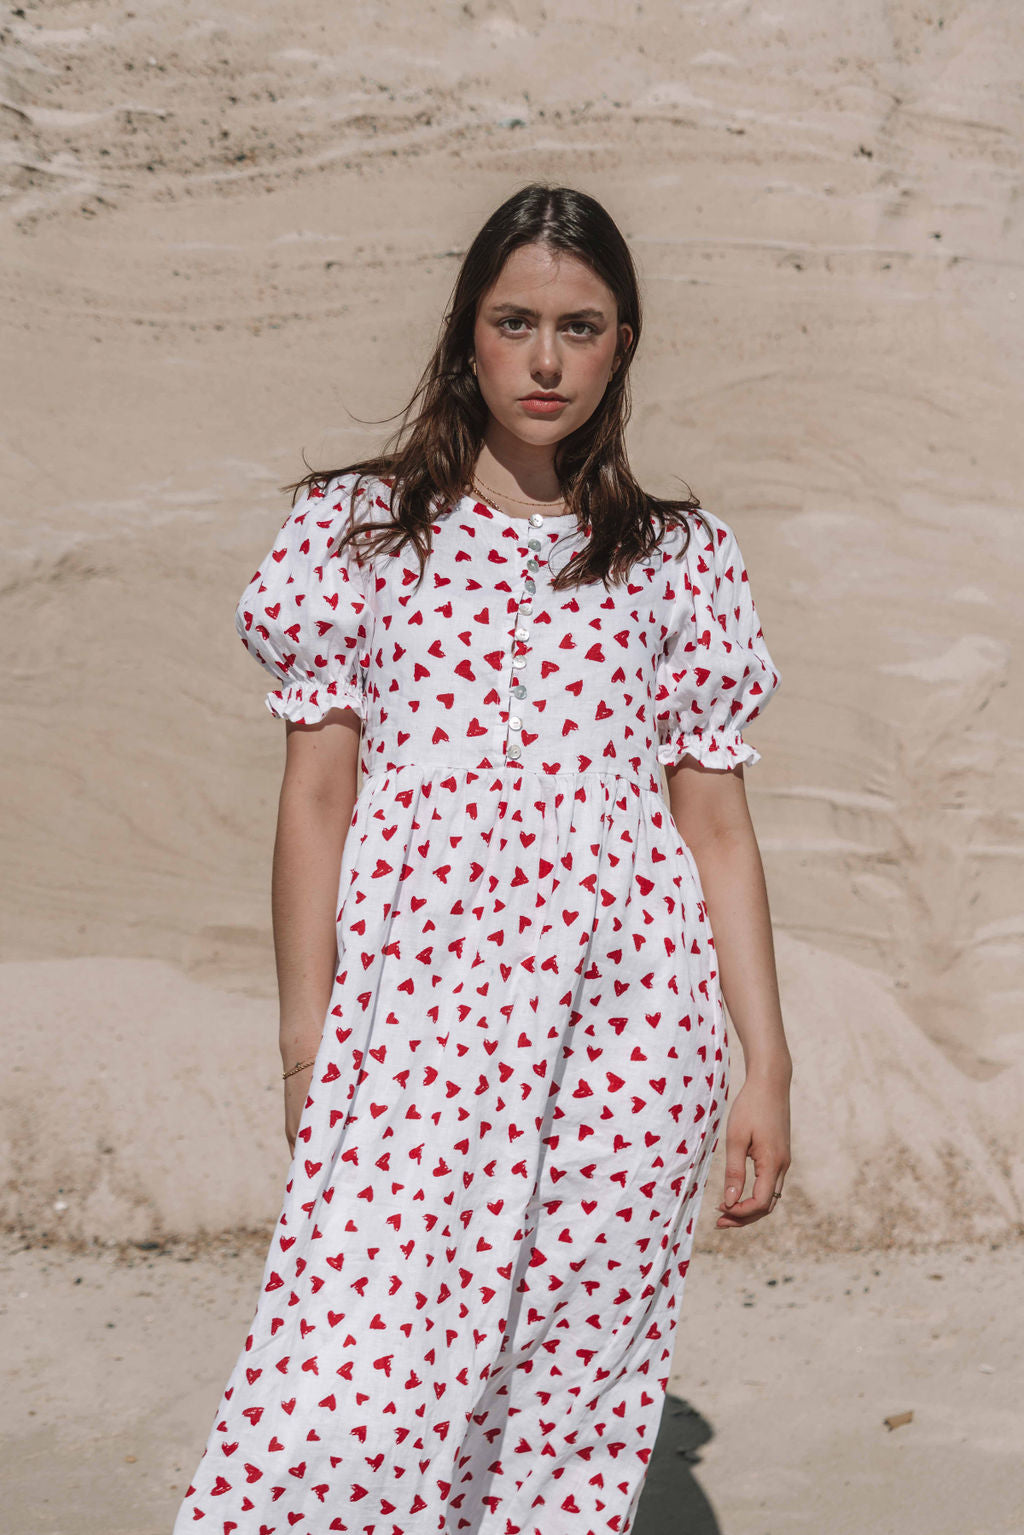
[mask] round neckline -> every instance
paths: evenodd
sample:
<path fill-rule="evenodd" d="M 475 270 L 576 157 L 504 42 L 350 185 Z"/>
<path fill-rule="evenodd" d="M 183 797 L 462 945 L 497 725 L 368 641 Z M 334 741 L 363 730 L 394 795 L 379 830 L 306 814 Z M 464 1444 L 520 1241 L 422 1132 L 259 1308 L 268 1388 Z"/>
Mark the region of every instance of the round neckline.
<path fill-rule="evenodd" d="M 567 512 L 556 514 L 539 514 L 542 518 L 542 523 L 540 528 L 531 522 L 532 513 L 521 517 L 511 515 L 493 506 L 481 497 L 467 494 L 462 497 L 462 503 L 471 507 L 478 505 L 484 507 L 496 520 L 515 526 L 522 525 L 536 532 L 540 531 L 544 524 L 561 524 L 569 522 L 576 526 L 575 513 Z"/>

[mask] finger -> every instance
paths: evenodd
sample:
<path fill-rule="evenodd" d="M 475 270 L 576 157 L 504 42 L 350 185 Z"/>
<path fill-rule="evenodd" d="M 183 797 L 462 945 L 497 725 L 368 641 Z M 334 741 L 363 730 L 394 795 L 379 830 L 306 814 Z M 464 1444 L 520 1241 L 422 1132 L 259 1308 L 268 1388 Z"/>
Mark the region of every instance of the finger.
<path fill-rule="evenodd" d="M 761 1210 L 756 1210 L 744 1216 L 736 1217 L 726 1214 L 721 1217 L 718 1223 L 722 1229 L 743 1229 L 763 1219 L 769 1213 Z"/>
<path fill-rule="evenodd" d="M 779 1162 L 774 1159 L 756 1168 L 753 1188 L 748 1203 L 749 1207 L 767 1214 L 772 1205 L 774 1191 L 780 1187 L 780 1178 L 781 1170 Z"/>
<path fill-rule="evenodd" d="M 756 1176 L 754 1188 L 749 1197 L 736 1203 L 729 1210 L 725 1210 L 718 1224 L 734 1226 L 747 1225 L 774 1211 L 780 1194 L 782 1176 L 778 1172 L 775 1177 L 768 1179 L 761 1175 Z"/>
<path fill-rule="evenodd" d="M 727 1139 L 727 1149 L 726 1168 L 724 1178 L 724 1208 L 730 1208 L 740 1200 L 746 1177 L 746 1159 L 748 1148 L 748 1143 L 745 1138 L 737 1137 L 731 1140 Z"/>
<path fill-rule="evenodd" d="M 733 1206 L 731 1210 L 724 1210 L 719 1219 L 719 1224 L 733 1228 L 744 1227 L 764 1217 L 768 1212 L 763 1209 L 754 1207 L 752 1199 L 748 1198 L 740 1205 Z"/>

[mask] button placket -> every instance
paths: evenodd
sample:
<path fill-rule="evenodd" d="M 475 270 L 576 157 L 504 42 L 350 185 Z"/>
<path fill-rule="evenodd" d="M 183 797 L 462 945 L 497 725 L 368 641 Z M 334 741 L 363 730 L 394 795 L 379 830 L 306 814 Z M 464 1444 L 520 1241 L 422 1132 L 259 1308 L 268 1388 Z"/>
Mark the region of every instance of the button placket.
<path fill-rule="evenodd" d="M 513 638 L 516 647 L 528 647 L 531 631 L 530 626 L 522 621 L 532 617 L 536 582 L 534 577 L 543 562 L 539 557 L 543 548 L 542 540 L 535 534 L 527 539 L 528 558 L 525 563 L 525 574 Z M 527 656 L 516 648 L 512 657 L 509 690 L 511 698 L 521 701 L 529 695 L 522 676 L 527 664 Z M 521 740 L 507 740 L 507 733 L 521 732 L 523 725 L 522 714 L 509 711 L 506 735 L 506 756 L 513 760 L 520 759 L 523 750 Z M 541 514 L 535 513 L 528 519 L 533 530 L 541 528 L 545 520 Z"/>

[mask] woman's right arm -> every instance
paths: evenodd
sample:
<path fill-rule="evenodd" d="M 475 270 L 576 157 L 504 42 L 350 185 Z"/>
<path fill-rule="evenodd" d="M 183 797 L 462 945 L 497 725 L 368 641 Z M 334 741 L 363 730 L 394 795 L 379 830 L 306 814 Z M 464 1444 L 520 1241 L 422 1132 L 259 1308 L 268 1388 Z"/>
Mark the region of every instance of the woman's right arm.
<path fill-rule="evenodd" d="M 352 709 L 332 709 L 319 724 L 308 725 L 289 722 L 286 726 L 286 763 L 280 796 L 272 875 L 272 912 L 280 1013 L 279 1041 L 283 1070 L 314 1057 L 319 1046 L 337 967 L 336 919 L 342 851 L 356 800 L 361 719 Z M 311 1066 L 285 1079 L 285 1130 L 292 1153 L 311 1077 Z"/>

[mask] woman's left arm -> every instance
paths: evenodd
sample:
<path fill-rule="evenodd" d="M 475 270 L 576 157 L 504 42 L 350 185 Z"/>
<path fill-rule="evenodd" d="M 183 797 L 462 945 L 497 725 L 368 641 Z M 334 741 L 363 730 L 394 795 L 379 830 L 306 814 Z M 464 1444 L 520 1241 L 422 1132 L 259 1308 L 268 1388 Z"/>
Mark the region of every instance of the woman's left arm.
<path fill-rule="evenodd" d="M 768 898 L 762 862 L 747 803 L 741 765 L 729 770 L 707 768 L 688 756 L 666 769 L 672 817 L 698 868 L 714 942 L 722 994 L 743 1050 L 746 1080 L 730 1106 L 726 1134 L 725 1196 L 717 1226 L 729 1228 L 746 1225 L 770 1213 L 773 1191 L 779 1190 L 790 1163 L 790 1120 L 789 1097 L 792 1062 L 783 1026 Z M 748 1156 L 753 1164 L 755 1177 L 750 1197 L 742 1198 Z"/>

